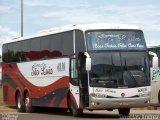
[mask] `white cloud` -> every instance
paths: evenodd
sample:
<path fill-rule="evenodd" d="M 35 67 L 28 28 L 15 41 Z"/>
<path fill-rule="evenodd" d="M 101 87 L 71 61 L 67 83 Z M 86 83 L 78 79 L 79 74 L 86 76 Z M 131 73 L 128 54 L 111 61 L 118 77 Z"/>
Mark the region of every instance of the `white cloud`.
<path fill-rule="evenodd" d="M 6 6 L 0 5 L 0 13 L 7 13 L 11 11 L 11 6 Z"/>
<path fill-rule="evenodd" d="M 160 43 L 159 39 L 157 38 L 153 38 L 149 41 L 146 41 L 147 45 L 147 46 L 152 45 L 159 45 Z"/>
<path fill-rule="evenodd" d="M 0 37 L 0 42 L 3 43 L 13 41 L 13 39 L 20 36 L 19 33 L 16 32 L 11 30 L 10 29 L 6 27 L 0 26 L 0 34 L 1 32 Z"/>
<path fill-rule="evenodd" d="M 19 33 L 16 32 L 9 29 L 10 28 L 4 27 L 0 25 L 0 55 L 2 51 L 2 44 L 8 42 L 14 41 L 14 38 L 16 38 L 20 36 Z"/>
<path fill-rule="evenodd" d="M 58 11 L 51 10 L 47 12 L 41 14 L 41 16 L 47 19 L 53 19 L 55 24 L 60 24 L 59 22 L 67 24 L 87 23 L 107 22 L 108 23 L 120 23 L 137 25 L 146 33 L 145 36 L 147 43 L 160 43 L 160 38 L 159 40 L 160 35 L 157 35 L 157 33 L 160 33 L 160 13 L 156 11 L 160 11 L 160 7 L 157 5 L 149 5 L 149 4 L 141 6 L 120 6 L 115 4 L 111 5 L 100 4 L 102 5 L 97 7 L 96 6 L 86 5 L 87 4 L 83 5 L 82 4 L 79 6 L 77 5 L 76 7 L 68 6 L 60 6 L 61 9 L 58 9 Z"/>
<path fill-rule="evenodd" d="M 46 17 L 62 17 L 62 14 L 65 14 L 62 12 L 49 12 L 45 13 L 41 16 Z"/>
<path fill-rule="evenodd" d="M 45 1 L 37 1 L 33 0 L 31 1 L 27 1 L 23 3 L 25 4 L 32 7 L 48 7 L 53 5 Z"/>
<path fill-rule="evenodd" d="M 159 41 L 160 35 L 157 35 L 160 30 L 160 11 L 159 2 L 147 2 L 144 0 L 142 0 L 142 2 L 135 3 L 134 1 L 126 2 L 126 3 L 122 0 L 122 2 L 117 2 L 116 0 L 112 0 L 116 2 L 107 1 L 109 2 L 104 1 L 106 0 L 99 1 L 93 0 L 94 1 L 84 0 L 79 1 L 69 0 L 58 1 L 34 0 L 24 0 L 24 4 L 25 8 L 24 10 L 25 14 L 24 18 L 28 20 L 24 21 L 26 28 L 25 26 L 25 31 L 29 34 L 34 31 L 34 32 L 47 27 L 47 28 L 51 26 L 52 25 L 59 26 L 68 24 L 89 23 L 96 23 L 100 22 L 113 23 L 121 23 L 132 24 L 137 25 L 144 30 L 147 34 L 148 41 L 152 39 L 154 42 Z M 13 10 L 18 7 L 14 7 L 11 3 L 9 6 L 4 6 L 0 5 L 0 13 L 3 12 L 7 12 Z M 13 20 L 13 16 L 9 17 L 3 20 L 8 20 L 7 26 L 9 26 L 9 24 L 17 24 L 15 21 L 20 18 L 17 18 Z M 31 28 L 29 24 L 33 24 L 32 29 Z M 11 15 L 15 15 L 16 11 L 15 13 Z M 144 4 L 141 3 L 145 2 Z M 1 21 L 4 23 L 6 22 Z"/>
<path fill-rule="evenodd" d="M 67 7 L 62 6 L 60 7 L 64 9 L 59 9 L 59 11 L 50 11 L 42 14 L 43 17 L 49 17 L 56 18 L 54 19 L 60 18 L 64 21 L 75 22 L 83 22 L 81 23 L 88 22 L 114 22 L 119 23 L 136 24 L 144 27 L 149 30 L 150 30 L 152 26 L 152 30 L 153 29 L 155 28 L 155 24 L 157 25 L 158 20 L 153 18 L 159 16 L 159 20 L 160 19 L 160 17 L 159 13 L 156 12 L 159 11 L 160 11 L 160 8 L 155 6 L 148 5 L 140 6 L 142 7 L 131 6 L 127 6 L 109 5 L 103 5 L 98 7 L 92 6 L 85 6 L 81 5 L 80 4 L 79 9 L 75 9 L 79 7 L 78 6 L 74 8 L 74 7 L 67 8 Z M 156 30 L 159 30 L 157 27 Z M 147 27 L 151 26 L 150 28 Z M 82 6 L 84 7 L 81 7 Z"/>

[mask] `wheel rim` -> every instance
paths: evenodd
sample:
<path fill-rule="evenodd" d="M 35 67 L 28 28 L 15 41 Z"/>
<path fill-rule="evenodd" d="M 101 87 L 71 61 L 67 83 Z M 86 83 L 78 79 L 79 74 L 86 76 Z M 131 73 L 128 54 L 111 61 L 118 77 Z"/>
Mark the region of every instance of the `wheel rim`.
<path fill-rule="evenodd" d="M 28 109 L 29 107 L 29 96 L 27 95 L 25 99 L 25 108 Z"/>
<path fill-rule="evenodd" d="M 20 96 L 18 96 L 17 102 L 17 106 L 20 110 L 21 106 L 21 101 L 20 103 L 21 99 L 20 101 Z"/>

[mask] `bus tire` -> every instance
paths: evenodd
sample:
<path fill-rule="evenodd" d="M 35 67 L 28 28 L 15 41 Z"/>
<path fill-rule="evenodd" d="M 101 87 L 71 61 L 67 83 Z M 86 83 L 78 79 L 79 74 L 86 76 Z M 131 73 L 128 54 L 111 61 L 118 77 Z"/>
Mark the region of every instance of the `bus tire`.
<path fill-rule="evenodd" d="M 118 111 L 119 111 L 119 115 L 122 116 L 129 116 L 130 112 L 130 108 L 119 108 Z"/>
<path fill-rule="evenodd" d="M 18 112 L 24 112 L 24 106 L 22 104 L 21 98 L 22 100 L 22 98 L 19 92 L 18 92 L 16 96 L 16 105 Z"/>
<path fill-rule="evenodd" d="M 78 117 L 82 115 L 83 113 L 83 109 L 78 109 L 74 106 L 73 105 L 72 103 L 71 105 L 71 99 L 70 102 L 70 109 L 71 107 L 70 111 L 71 111 L 73 116 L 76 117 Z"/>
<path fill-rule="evenodd" d="M 24 101 L 25 103 L 25 110 L 27 113 L 31 113 L 34 112 L 34 108 L 31 104 L 31 99 L 29 98 L 29 94 L 28 91 L 25 95 Z"/>

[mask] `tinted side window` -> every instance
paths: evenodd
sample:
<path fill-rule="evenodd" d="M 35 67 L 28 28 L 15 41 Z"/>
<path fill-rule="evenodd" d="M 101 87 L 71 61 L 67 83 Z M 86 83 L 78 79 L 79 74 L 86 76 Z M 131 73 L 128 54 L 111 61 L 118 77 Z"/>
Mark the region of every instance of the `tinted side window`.
<path fill-rule="evenodd" d="M 75 35 L 76 40 L 75 43 L 76 53 L 78 54 L 80 52 L 84 52 L 85 50 L 85 44 L 84 35 L 82 31 L 78 30 L 76 30 Z"/>
<path fill-rule="evenodd" d="M 40 38 L 35 38 L 30 40 L 31 49 L 29 50 L 34 51 L 40 51 Z"/>
<path fill-rule="evenodd" d="M 41 45 L 41 54 L 40 52 L 41 59 L 45 59 L 50 57 L 52 51 L 51 48 L 51 36 L 45 36 L 40 39 L 41 43 L 40 41 Z"/>
<path fill-rule="evenodd" d="M 3 60 L 7 62 L 12 62 L 29 61 L 34 60 L 51 58 L 64 56 L 65 55 L 72 55 L 73 53 L 73 31 L 67 31 L 69 32 L 65 32 L 51 35 L 44 36 L 42 37 L 29 39 L 17 42 L 10 43 L 3 46 L 3 52 L 4 56 Z M 80 36 L 79 34 L 76 35 Z M 79 43 L 81 43 L 80 41 Z M 79 40 L 79 37 L 78 38 Z"/>
<path fill-rule="evenodd" d="M 158 65 L 160 66 L 160 49 L 158 47 L 156 52 L 158 57 L 159 63 Z"/>
<path fill-rule="evenodd" d="M 5 44 L 3 48 L 3 61 L 8 63 L 9 62 L 16 62 L 20 61 L 19 52 L 21 48 L 20 42 L 12 42 L 14 43 Z"/>
<path fill-rule="evenodd" d="M 160 67 L 160 49 L 158 48 L 149 48 L 148 51 L 152 51 L 152 52 L 156 53 L 159 59 L 159 64 L 158 64 Z M 149 55 L 150 67 L 152 67 L 151 64 L 152 66 L 152 62 L 153 56 L 151 55 Z"/>
<path fill-rule="evenodd" d="M 69 55 L 73 54 L 73 31 L 68 31 L 70 32 L 66 32 L 62 33 L 63 38 L 62 39 L 62 44 L 61 42 L 62 45 L 63 55 Z"/>
<path fill-rule="evenodd" d="M 12 43 L 12 47 L 14 48 L 12 48 L 14 53 L 18 55 L 18 54 L 22 49 L 23 45 L 22 47 L 21 42 L 14 42 L 16 43 Z"/>
<path fill-rule="evenodd" d="M 44 58 L 50 58 L 59 57 L 65 55 L 69 55 L 73 54 L 73 32 L 71 31 L 67 32 L 65 32 L 51 35 L 42 37 L 41 40 L 41 54 L 43 54 Z"/>
<path fill-rule="evenodd" d="M 2 58 L 3 62 L 7 62 L 8 54 L 8 44 L 4 44 L 2 47 Z"/>
<path fill-rule="evenodd" d="M 40 38 L 33 38 L 35 39 L 31 39 L 30 42 L 30 51 L 29 56 L 31 60 L 35 60 L 40 59 Z"/>
<path fill-rule="evenodd" d="M 23 60 L 21 61 L 30 61 L 30 58 L 29 53 L 31 48 L 30 47 L 30 40 L 23 40 L 25 41 L 21 41 L 22 50 L 21 51 L 21 56 Z"/>
<path fill-rule="evenodd" d="M 55 35 L 51 35 L 50 40 L 50 45 L 51 43 L 50 50 L 52 52 L 51 55 L 53 57 L 58 57 L 63 55 L 62 48 L 63 50 L 62 43 L 63 45 L 62 38 L 63 38 L 61 34 L 53 34 Z"/>

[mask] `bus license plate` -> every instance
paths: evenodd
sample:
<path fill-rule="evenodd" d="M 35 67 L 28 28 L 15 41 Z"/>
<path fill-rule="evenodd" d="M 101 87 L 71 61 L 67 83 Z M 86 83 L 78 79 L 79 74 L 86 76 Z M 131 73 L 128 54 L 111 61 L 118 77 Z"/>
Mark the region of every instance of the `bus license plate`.
<path fill-rule="evenodd" d="M 124 106 L 128 105 L 128 102 L 124 101 L 123 102 L 119 102 L 119 105 L 126 105 Z"/>

